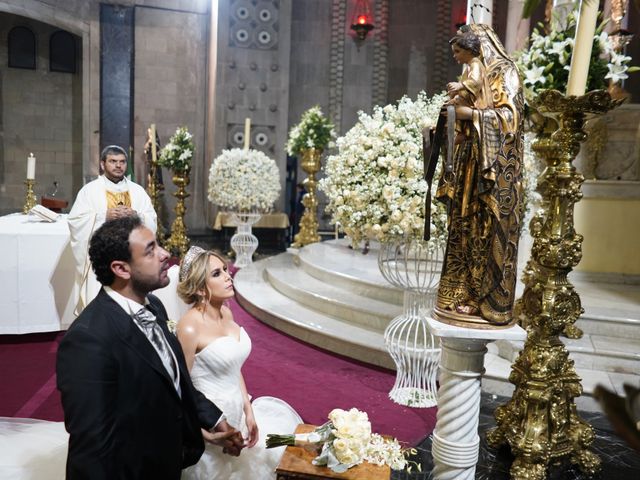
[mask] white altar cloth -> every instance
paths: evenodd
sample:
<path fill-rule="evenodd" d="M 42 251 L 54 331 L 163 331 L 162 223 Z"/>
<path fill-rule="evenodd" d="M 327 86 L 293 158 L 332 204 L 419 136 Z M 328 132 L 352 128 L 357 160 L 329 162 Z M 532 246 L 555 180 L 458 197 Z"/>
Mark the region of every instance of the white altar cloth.
<path fill-rule="evenodd" d="M 75 306 L 76 297 L 74 277 L 75 273 L 75 265 L 69 242 L 69 232 L 66 215 L 60 215 L 55 223 L 38 222 L 31 216 L 19 214 L 11 214 L 0 218 L 0 251 L 3 257 L 0 263 L 0 334 L 17 334 L 65 330 L 74 319 L 73 311 Z"/>

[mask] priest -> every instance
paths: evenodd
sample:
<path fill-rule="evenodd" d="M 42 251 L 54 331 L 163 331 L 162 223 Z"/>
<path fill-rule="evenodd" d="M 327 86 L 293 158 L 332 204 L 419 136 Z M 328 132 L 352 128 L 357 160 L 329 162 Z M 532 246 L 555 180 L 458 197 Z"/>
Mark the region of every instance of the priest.
<path fill-rule="evenodd" d="M 91 235 L 107 220 L 138 214 L 145 226 L 156 233 L 156 214 L 149 196 L 143 188 L 125 177 L 128 159 L 124 149 L 115 145 L 105 147 L 100 156 L 100 166 L 103 173 L 95 180 L 87 184 L 79 191 L 68 217 L 71 245 L 76 264 L 76 283 L 78 295 L 75 314 L 79 315 L 84 308 L 97 294 L 100 288 L 92 270 L 88 255 L 88 246 Z"/>

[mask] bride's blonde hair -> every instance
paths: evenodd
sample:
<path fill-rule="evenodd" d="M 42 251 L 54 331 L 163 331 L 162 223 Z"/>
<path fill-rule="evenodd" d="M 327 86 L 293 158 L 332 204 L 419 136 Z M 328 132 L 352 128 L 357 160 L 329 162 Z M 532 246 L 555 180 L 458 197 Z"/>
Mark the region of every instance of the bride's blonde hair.
<path fill-rule="evenodd" d="M 180 298 L 188 305 L 197 305 L 204 301 L 208 301 L 210 294 L 206 285 L 206 280 L 211 273 L 209 266 L 209 257 L 217 257 L 223 264 L 226 268 L 227 262 L 223 256 L 212 250 L 202 250 L 196 254 L 186 266 L 185 272 L 181 270 L 180 281 L 177 287 L 177 292 Z M 206 297 L 201 293 L 206 292 Z"/>

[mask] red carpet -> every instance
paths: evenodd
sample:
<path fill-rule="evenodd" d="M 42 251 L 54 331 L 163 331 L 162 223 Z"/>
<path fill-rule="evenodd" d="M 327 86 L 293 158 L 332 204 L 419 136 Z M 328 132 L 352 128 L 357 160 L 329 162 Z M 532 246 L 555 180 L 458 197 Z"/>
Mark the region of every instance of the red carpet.
<path fill-rule="evenodd" d="M 432 432 L 435 422 L 435 409 L 411 409 L 397 405 L 388 399 L 388 392 L 394 383 L 395 373 L 331 354 L 285 335 L 256 320 L 235 303 L 231 301 L 230 306 L 238 323 L 243 326 L 252 339 L 253 350 L 243 370 L 249 392 L 255 397 L 266 395 L 282 398 L 293 406 L 307 423 L 322 424 L 331 409 L 356 407 L 368 413 L 374 431 L 391 435 L 414 446 Z M 62 411 L 58 392 L 55 388 L 55 354 L 59 340 L 64 333 L 55 332 L 29 335 L 0 336 L 0 373 L 2 380 L 0 388 L 0 416 L 30 417 L 58 421 L 62 420 Z"/>

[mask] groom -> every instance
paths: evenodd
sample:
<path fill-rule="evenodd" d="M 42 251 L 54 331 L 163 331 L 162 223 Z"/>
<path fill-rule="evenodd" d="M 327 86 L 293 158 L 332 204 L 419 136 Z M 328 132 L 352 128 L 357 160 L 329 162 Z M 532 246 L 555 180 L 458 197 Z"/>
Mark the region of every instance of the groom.
<path fill-rule="evenodd" d="M 89 254 L 96 277 L 103 286 L 98 295 L 73 323 L 60 343 L 57 356 L 57 386 L 61 393 L 66 428 L 70 435 L 66 474 L 68 480 L 90 479 L 95 480 L 133 479 L 178 480 L 183 468 L 196 463 L 204 450 L 203 438 L 222 447 L 225 452 L 237 456 L 242 448 L 242 438 L 223 418 L 220 410 L 193 387 L 179 343 L 168 331 L 166 311 L 160 301 L 148 293 L 169 283 L 167 274 L 169 254 L 157 244 L 154 233 L 143 225 L 137 216 L 109 220 L 95 232 L 90 243 Z"/>

